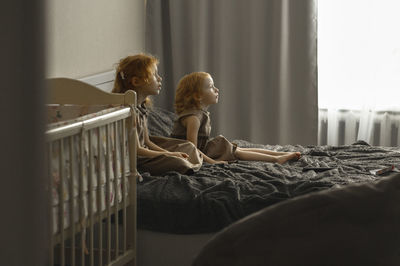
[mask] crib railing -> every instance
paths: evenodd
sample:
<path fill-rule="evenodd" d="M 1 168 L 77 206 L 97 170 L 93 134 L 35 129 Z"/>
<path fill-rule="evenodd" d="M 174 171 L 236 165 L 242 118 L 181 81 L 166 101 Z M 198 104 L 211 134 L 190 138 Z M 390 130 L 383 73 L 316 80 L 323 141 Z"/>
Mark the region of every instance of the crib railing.
<path fill-rule="evenodd" d="M 101 115 L 81 122 L 77 122 L 51 129 L 46 132 L 49 196 L 49 205 L 51 216 L 51 227 L 49 265 L 135 265 L 136 255 L 136 139 L 132 131 L 133 127 L 132 119 L 134 110 L 130 108 L 124 108 L 117 111 Z"/>

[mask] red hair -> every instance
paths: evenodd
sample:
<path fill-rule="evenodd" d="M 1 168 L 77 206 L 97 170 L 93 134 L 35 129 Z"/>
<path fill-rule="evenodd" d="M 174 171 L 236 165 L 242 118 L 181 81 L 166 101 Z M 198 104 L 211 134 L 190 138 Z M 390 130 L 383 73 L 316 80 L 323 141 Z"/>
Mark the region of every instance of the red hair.
<path fill-rule="evenodd" d="M 140 54 L 128 56 L 120 60 L 120 61 L 116 69 L 116 74 L 114 82 L 113 93 L 124 93 L 128 90 L 135 90 L 135 86 L 131 83 L 133 76 L 143 80 L 147 83 L 149 79 L 152 74 L 152 67 L 156 66 L 159 62 L 157 58 L 151 55 L 140 53 Z M 150 99 L 146 99 L 147 104 Z"/>
<path fill-rule="evenodd" d="M 184 76 L 179 82 L 176 91 L 174 108 L 176 113 L 179 114 L 186 110 L 191 109 L 200 109 L 201 105 L 200 102 L 201 90 L 205 79 L 211 75 L 205 72 L 194 72 Z"/>

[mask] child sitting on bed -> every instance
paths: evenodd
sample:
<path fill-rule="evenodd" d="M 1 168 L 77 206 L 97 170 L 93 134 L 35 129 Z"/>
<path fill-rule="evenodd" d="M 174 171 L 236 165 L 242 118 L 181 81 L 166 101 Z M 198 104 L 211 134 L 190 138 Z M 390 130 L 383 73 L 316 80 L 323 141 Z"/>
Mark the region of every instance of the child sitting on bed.
<path fill-rule="evenodd" d="M 117 67 L 113 93 L 124 93 L 128 90 L 135 90 L 137 97 L 137 117 L 136 121 L 137 131 L 137 159 L 138 169 L 149 172 L 154 175 L 162 174 L 167 171 L 176 171 L 182 173 L 186 173 L 189 171 L 197 170 L 201 167 L 203 159 L 194 145 L 188 141 L 161 137 L 149 137 L 148 133 L 147 122 L 148 109 L 150 102 L 149 95 L 158 95 L 161 89 L 162 79 L 158 73 L 158 61 L 154 56 L 143 54 L 138 54 L 121 59 Z"/>
<path fill-rule="evenodd" d="M 209 73 L 201 72 L 195 72 L 185 76 L 179 81 L 175 98 L 175 108 L 178 118 L 175 122 L 171 137 L 185 139 L 189 140 L 197 146 L 202 152 L 205 161 L 212 164 L 221 163 L 237 160 L 259 161 L 274 162 L 282 164 L 289 160 L 300 158 L 300 152 L 278 152 L 257 148 L 242 148 L 230 142 L 224 137 L 220 135 L 212 139 L 210 137 L 211 126 L 209 113 L 207 110 L 209 106 L 218 102 L 219 90 L 214 85 L 213 80 Z"/>

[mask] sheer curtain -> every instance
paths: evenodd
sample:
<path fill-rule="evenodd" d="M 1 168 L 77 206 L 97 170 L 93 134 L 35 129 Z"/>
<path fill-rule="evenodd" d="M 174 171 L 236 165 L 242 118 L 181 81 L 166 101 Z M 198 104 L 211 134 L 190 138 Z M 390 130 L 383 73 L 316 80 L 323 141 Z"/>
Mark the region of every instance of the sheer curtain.
<path fill-rule="evenodd" d="M 320 122 L 327 121 L 327 144 L 335 145 L 340 144 L 350 144 L 358 140 L 363 140 L 371 144 L 389 146 L 399 144 L 399 133 L 398 128 L 400 119 L 400 34 L 398 34 L 400 2 L 396 0 L 326 0 L 318 2 L 318 83 Z M 340 130 L 344 136 L 344 141 L 340 142 Z M 321 145 L 321 129 L 320 125 L 319 140 Z M 344 126 L 344 130 L 339 128 Z"/>
<path fill-rule="evenodd" d="M 213 125 L 213 135 L 222 134 L 231 139 L 245 139 L 256 143 L 275 144 L 316 144 L 318 119 L 316 72 L 316 6 L 314 0 L 295 1 L 283 0 L 254 0 L 250 1 L 234 0 L 147 0 L 146 23 L 146 50 L 159 58 L 161 62 L 159 69 L 163 77 L 163 89 L 160 95 L 155 98 L 155 105 L 172 110 L 175 87 L 182 76 L 193 71 L 206 71 L 212 75 L 216 85 L 220 90 L 220 102 L 211 108 Z"/>

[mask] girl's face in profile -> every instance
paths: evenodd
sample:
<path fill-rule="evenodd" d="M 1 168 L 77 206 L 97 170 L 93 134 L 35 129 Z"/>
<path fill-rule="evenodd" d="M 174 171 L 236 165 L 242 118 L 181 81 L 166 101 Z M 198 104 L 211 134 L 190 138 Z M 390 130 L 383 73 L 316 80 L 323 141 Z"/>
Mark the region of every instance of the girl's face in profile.
<path fill-rule="evenodd" d="M 206 107 L 212 104 L 214 104 L 218 103 L 219 93 L 219 89 L 215 87 L 212 77 L 209 75 L 205 78 L 201 92 L 201 102 L 204 107 Z"/>
<path fill-rule="evenodd" d="M 159 75 L 158 73 L 158 69 L 157 65 L 153 65 L 151 68 L 151 74 L 147 82 L 144 82 L 142 86 L 140 88 L 140 93 L 147 96 L 150 95 L 157 95 L 160 93 L 162 82 L 161 84 L 162 79 Z"/>

